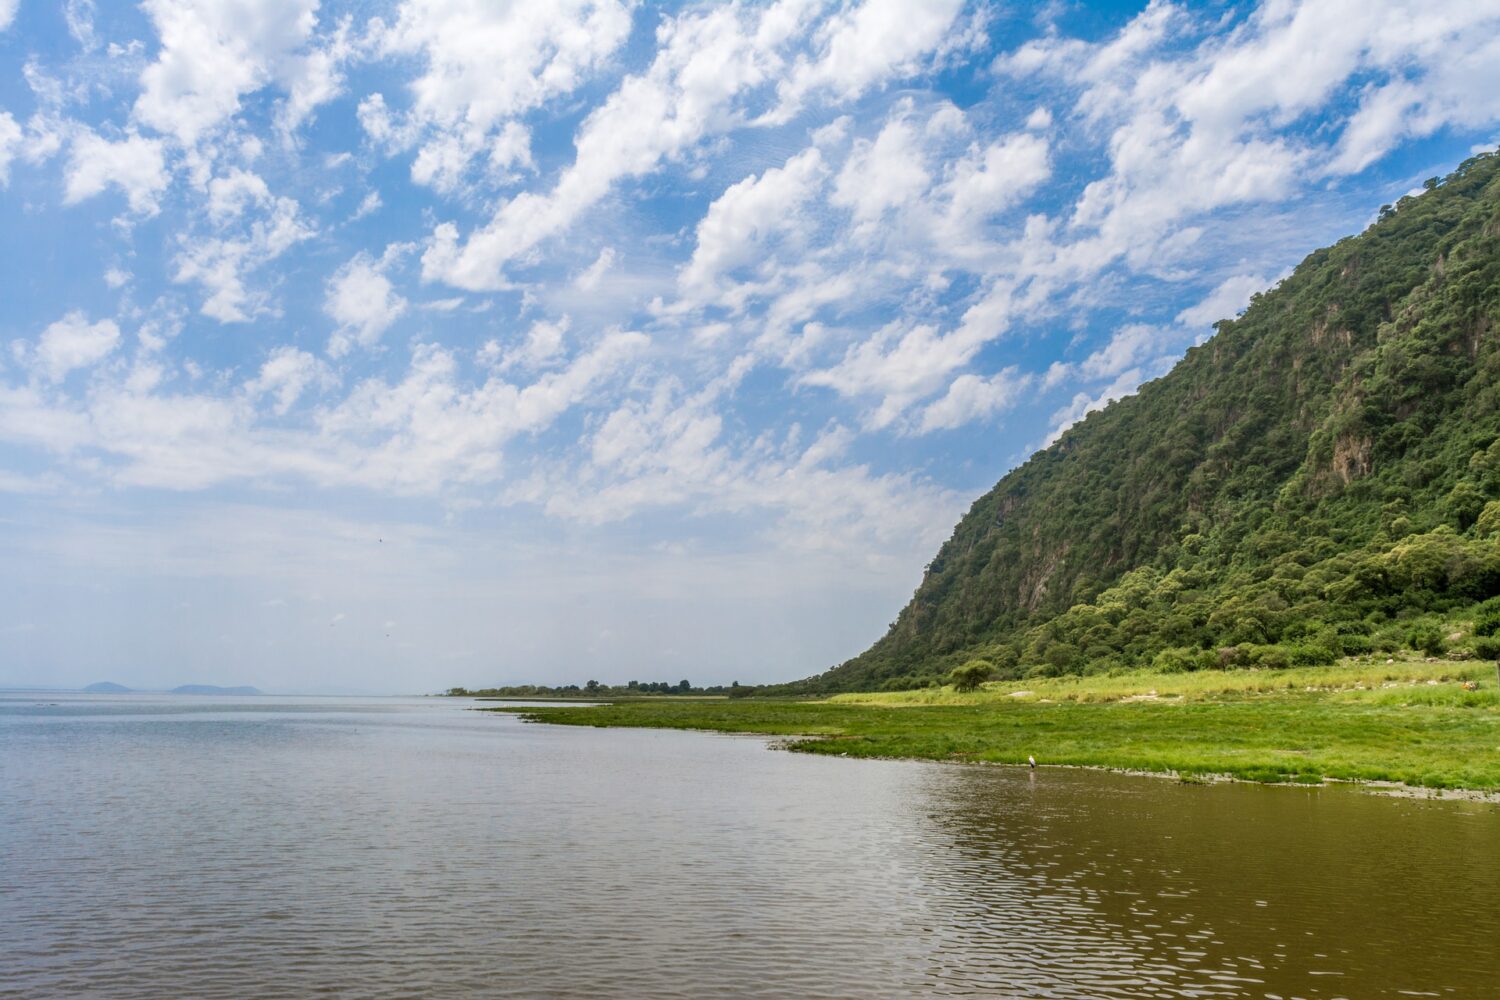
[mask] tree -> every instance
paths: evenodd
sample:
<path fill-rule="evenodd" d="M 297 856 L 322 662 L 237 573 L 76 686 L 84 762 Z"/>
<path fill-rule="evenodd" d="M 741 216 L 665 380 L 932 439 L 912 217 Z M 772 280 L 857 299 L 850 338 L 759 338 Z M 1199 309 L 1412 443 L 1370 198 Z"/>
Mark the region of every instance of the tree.
<path fill-rule="evenodd" d="M 956 691 L 963 692 L 975 691 L 984 681 L 989 679 L 994 669 L 993 664 L 987 660 L 975 658 L 970 660 L 950 673 L 949 680 L 953 685 Z"/>

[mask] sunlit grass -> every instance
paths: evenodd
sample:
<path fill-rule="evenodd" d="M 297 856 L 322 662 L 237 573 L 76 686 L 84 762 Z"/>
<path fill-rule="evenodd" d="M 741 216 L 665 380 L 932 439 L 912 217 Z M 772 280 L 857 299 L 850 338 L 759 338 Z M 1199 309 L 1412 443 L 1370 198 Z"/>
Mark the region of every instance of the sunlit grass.
<path fill-rule="evenodd" d="M 988 683 L 974 693 L 961 693 L 948 686 L 907 691 L 841 694 L 828 699 L 834 703 L 892 706 L 937 705 L 972 705 L 998 701 L 1115 702 L 1127 699 L 1201 701 L 1232 697 L 1304 691 L 1354 692 L 1430 685 L 1460 692 L 1462 681 L 1489 682 L 1493 694 L 1496 670 L 1493 663 L 1410 660 L 1381 658 L 1363 662 L 1349 659 L 1336 666 L 1294 668 L 1282 670 L 1218 670 L 1170 674 L 1146 671 L 1088 676 L 1074 676 Z"/>
<path fill-rule="evenodd" d="M 717 702 L 643 701 L 594 707 L 552 706 L 519 709 L 527 718 L 561 724 L 691 729 L 790 736 L 792 749 L 813 753 L 865 757 L 894 757 L 1021 764 L 1033 753 L 1041 763 L 1104 767 L 1190 776 L 1225 775 L 1252 781 L 1393 781 L 1415 786 L 1500 790 L 1500 699 L 1493 663 L 1381 661 L 1282 671 L 1239 671 L 1056 678 L 990 685 L 969 695 L 943 689 L 872 695 L 846 695 L 819 702 L 746 699 Z"/>

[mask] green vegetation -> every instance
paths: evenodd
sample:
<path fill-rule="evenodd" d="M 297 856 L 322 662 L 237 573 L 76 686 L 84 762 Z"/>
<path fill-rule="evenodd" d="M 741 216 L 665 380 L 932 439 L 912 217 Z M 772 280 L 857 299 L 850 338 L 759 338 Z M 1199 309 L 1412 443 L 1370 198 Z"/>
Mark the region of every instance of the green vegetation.
<path fill-rule="evenodd" d="M 794 747 L 814 753 L 1016 762 L 1033 753 L 1044 762 L 1265 780 L 1391 780 L 1419 786 L 1500 789 L 1500 700 L 1493 663 L 1500 648 L 1500 156 L 1485 153 L 1385 210 L 1366 232 L 1315 253 L 1163 377 L 1080 422 L 978 499 L 933 560 L 912 600 L 873 648 L 824 674 L 795 684 L 728 692 L 783 697 L 695 703 L 659 701 L 527 711 L 533 719 L 571 724 L 673 727 L 800 736 Z M 816 703 L 784 697 L 839 695 Z"/>
<path fill-rule="evenodd" d="M 1486 153 L 1418 196 L 1403 198 L 1364 233 L 1317 252 L 1160 379 L 1081 422 L 978 499 L 933 560 L 913 599 L 878 643 L 859 657 L 807 681 L 762 692 L 808 694 L 919 687 L 945 680 L 956 666 L 984 658 L 1003 679 L 1050 677 L 1144 668 L 1184 672 L 1223 667 L 1281 668 L 1330 664 L 1344 656 L 1412 650 L 1435 656 L 1500 656 L 1500 490 L 1500 157 Z"/>
<path fill-rule="evenodd" d="M 531 720 L 572 725 L 671 728 L 792 736 L 794 750 L 832 755 L 1021 763 L 1032 753 L 1043 763 L 1174 773 L 1186 779 L 1221 774 L 1252 781 L 1391 781 L 1434 788 L 1500 789 L 1500 697 L 1493 663 L 1378 661 L 1282 670 L 1221 670 L 1163 674 L 1151 672 L 1040 679 L 1023 684 L 996 682 L 968 694 L 947 687 L 908 692 L 853 694 L 820 701 L 750 699 L 705 701 L 647 700 L 593 707 L 565 706 L 515 709 Z"/>
<path fill-rule="evenodd" d="M 728 686 L 694 687 L 686 678 L 675 684 L 667 682 L 642 682 L 633 680 L 621 685 L 607 685 L 591 679 L 582 685 L 572 684 L 561 686 L 533 685 L 520 685 L 493 687 L 472 690 L 461 687 L 448 688 L 444 693 L 449 696 L 461 696 L 491 698 L 526 698 L 591 700 L 604 698 L 615 699 L 643 697 L 725 696 L 738 697 L 751 691 L 735 682 Z"/>

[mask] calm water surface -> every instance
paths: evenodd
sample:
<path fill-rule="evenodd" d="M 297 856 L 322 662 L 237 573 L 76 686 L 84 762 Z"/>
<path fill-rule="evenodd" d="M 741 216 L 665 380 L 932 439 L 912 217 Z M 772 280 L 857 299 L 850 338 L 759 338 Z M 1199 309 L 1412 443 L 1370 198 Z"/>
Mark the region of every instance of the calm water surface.
<path fill-rule="evenodd" d="M 978 995 L 1061 998 L 1224 997 L 1500 997 L 1500 807 L 1392 800 L 1340 790 L 1197 787 L 1112 775 L 828 759 L 768 751 L 763 740 L 669 732 L 569 729 L 527 725 L 447 700 L 3 696 L 0 715 L 0 996 L 199 997 L 403 996 L 646 997 L 888 997 Z"/>

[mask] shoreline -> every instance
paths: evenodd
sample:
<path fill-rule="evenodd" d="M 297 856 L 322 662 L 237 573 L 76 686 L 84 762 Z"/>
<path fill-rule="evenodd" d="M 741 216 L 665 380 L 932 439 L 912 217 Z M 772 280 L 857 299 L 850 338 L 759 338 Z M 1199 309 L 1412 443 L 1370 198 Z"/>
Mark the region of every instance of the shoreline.
<path fill-rule="evenodd" d="M 1184 785 L 1236 784 L 1285 789 L 1340 788 L 1365 794 L 1415 800 L 1476 803 L 1500 806 L 1500 789 L 1442 788 L 1412 785 L 1392 781 L 1325 778 L 1315 781 L 1262 781 L 1238 777 L 1230 773 L 1198 773 L 1092 764 L 1038 762 L 1037 769 L 1090 771 L 1169 781 Z M 863 755 L 853 758 L 846 754 L 827 754 L 809 748 L 817 743 L 836 743 L 840 737 L 811 734 L 788 735 L 756 731 L 638 725 L 605 725 L 556 721 L 533 716 L 521 709 L 485 708 L 476 710 L 512 714 L 529 724 L 629 729 L 649 731 L 671 730 L 717 736 L 736 736 L 764 740 L 767 750 L 862 760 L 919 763 L 958 767 L 984 767 L 1015 770 L 1028 769 L 1029 764 L 978 759 L 938 758 L 904 755 Z"/>
<path fill-rule="evenodd" d="M 1112 675 L 995 682 L 972 694 L 937 688 L 906 692 L 844 695 L 820 701 L 756 699 L 709 702 L 602 702 L 589 707 L 552 704 L 478 709 L 514 713 L 529 721 L 608 728 L 676 729 L 763 736 L 786 750 L 832 756 L 1022 766 L 1030 754 L 1049 767 L 1079 767 L 1198 783 L 1352 785 L 1378 795 L 1500 803 L 1500 695 L 1489 663 L 1356 663 L 1305 671 Z"/>

